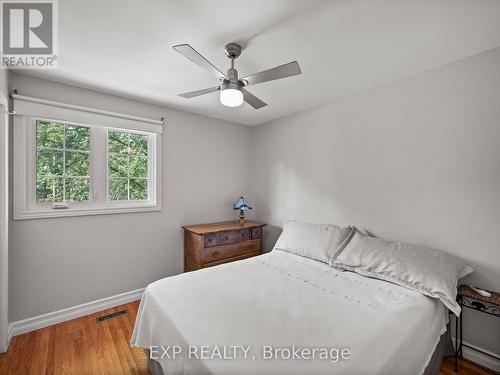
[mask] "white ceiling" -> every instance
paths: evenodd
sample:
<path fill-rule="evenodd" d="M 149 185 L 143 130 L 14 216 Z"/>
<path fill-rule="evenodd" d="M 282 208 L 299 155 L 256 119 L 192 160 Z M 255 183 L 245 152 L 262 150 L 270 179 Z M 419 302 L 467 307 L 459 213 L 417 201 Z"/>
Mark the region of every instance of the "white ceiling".
<path fill-rule="evenodd" d="M 260 124 L 276 118 L 332 101 L 500 46 L 500 0 L 272 0 L 147 0 L 60 0 L 59 5 L 59 68 L 54 70 L 27 70 L 23 73 L 125 96 L 213 117 L 250 125 Z M 241 76 L 295 60 L 301 65 L 303 75 L 248 87 L 249 91 L 269 104 L 257 111 L 247 105 L 231 109 L 220 105 L 217 93 L 191 99 L 178 98 L 178 93 L 210 87 L 217 84 L 217 79 L 170 48 L 174 44 L 188 43 L 223 71 L 228 68 L 229 61 L 224 54 L 224 44 L 236 40 L 244 46 L 242 56 L 235 62 Z"/>

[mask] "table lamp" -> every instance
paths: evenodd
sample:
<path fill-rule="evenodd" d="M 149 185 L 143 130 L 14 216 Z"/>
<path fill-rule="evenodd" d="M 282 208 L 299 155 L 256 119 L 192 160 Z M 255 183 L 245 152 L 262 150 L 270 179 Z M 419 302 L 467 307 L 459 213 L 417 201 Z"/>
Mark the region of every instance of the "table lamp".
<path fill-rule="evenodd" d="M 239 221 L 240 226 L 244 226 L 245 220 L 245 216 L 244 211 L 253 209 L 242 195 L 234 204 L 233 209 L 236 210 L 240 210 Z"/>

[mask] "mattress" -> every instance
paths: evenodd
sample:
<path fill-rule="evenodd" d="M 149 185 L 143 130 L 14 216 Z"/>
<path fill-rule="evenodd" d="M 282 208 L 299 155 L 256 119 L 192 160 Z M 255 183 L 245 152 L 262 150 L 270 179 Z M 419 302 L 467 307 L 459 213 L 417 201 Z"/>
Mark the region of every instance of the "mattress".
<path fill-rule="evenodd" d="M 448 316 L 447 310 L 441 302 L 394 284 L 334 269 L 323 263 L 281 251 L 275 250 L 265 255 L 163 279 L 149 285 L 142 298 L 130 345 L 151 349 L 151 355 L 161 366 L 164 374 L 328 374 L 423 374 L 433 355 L 441 336 L 445 333 Z"/>

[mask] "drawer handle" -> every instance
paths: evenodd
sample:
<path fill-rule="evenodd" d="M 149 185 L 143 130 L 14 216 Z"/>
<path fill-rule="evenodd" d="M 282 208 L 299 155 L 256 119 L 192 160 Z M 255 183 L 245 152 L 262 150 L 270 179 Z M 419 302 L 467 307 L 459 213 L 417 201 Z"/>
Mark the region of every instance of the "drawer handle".
<path fill-rule="evenodd" d="M 210 238 L 209 237 L 208 242 L 212 242 L 212 239 Z"/>
<path fill-rule="evenodd" d="M 213 253 L 212 251 L 212 256 L 215 257 L 219 255 L 221 253 L 218 251 L 214 251 Z"/>
<path fill-rule="evenodd" d="M 245 234 L 243 233 L 241 233 L 241 235 L 243 238 Z"/>
<path fill-rule="evenodd" d="M 230 238 L 227 236 L 225 236 L 225 240 L 228 240 Z"/>

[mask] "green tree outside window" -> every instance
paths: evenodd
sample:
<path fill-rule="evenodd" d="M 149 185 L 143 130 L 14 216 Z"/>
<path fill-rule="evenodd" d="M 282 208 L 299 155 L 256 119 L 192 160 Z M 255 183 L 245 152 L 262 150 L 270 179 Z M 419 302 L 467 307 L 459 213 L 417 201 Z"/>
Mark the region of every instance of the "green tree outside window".
<path fill-rule="evenodd" d="M 36 169 L 36 200 L 41 203 L 52 202 L 85 202 L 90 200 L 90 128 L 42 120 L 36 120 L 36 144 L 37 148 Z"/>
<path fill-rule="evenodd" d="M 140 134 L 113 130 L 108 130 L 108 200 L 113 201 L 136 200 L 148 200 L 148 136 Z"/>

